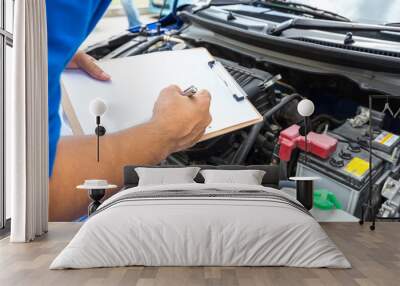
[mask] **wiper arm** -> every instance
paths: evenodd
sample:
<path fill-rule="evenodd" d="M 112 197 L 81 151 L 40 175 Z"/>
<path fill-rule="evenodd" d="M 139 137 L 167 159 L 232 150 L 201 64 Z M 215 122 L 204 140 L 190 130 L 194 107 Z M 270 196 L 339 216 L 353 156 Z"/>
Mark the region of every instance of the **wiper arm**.
<path fill-rule="evenodd" d="M 387 31 L 400 33 L 400 27 L 379 25 L 366 24 L 349 22 L 344 22 L 324 20 L 315 19 L 311 19 L 295 18 L 281 23 L 270 29 L 268 33 L 271 35 L 280 35 L 284 31 L 293 28 L 305 29 L 328 30 L 333 31 L 342 30 L 346 30 L 350 32 L 355 31 L 370 31 L 374 32 Z"/>
<path fill-rule="evenodd" d="M 289 1 L 273 0 L 263 0 L 264 5 L 277 10 L 282 10 L 299 13 L 309 15 L 313 17 L 328 20 L 332 20 L 339 21 L 350 22 L 351 20 L 339 14 L 308 5 Z"/>

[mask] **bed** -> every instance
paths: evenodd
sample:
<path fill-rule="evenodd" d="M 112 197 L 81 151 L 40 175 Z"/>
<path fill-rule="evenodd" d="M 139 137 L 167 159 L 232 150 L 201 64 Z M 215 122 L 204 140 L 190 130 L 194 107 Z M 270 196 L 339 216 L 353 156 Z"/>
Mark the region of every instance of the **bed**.
<path fill-rule="evenodd" d="M 50 269 L 109 267 L 140 265 L 149 266 L 272 266 L 350 268 L 349 262 L 306 209 L 297 201 L 277 189 L 280 174 L 275 166 L 199 166 L 202 170 L 209 169 L 251 170 L 255 169 L 265 171 L 260 185 L 229 183 L 213 183 L 205 182 L 201 174 L 196 175 L 193 183 L 138 185 L 139 181 L 136 166 L 127 166 L 124 171 L 124 187 L 121 191 L 105 201 L 81 228 L 74 238 L 50 265 Z"/>

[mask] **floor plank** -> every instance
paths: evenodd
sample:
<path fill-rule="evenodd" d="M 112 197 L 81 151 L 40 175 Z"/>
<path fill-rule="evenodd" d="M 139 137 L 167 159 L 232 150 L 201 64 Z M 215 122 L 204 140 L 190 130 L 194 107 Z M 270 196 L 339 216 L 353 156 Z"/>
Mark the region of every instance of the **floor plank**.
<path fill-rule="evenodd" d="M 205 286 L 215 286 L 219 285 L 236 286 L 298 285 L 310 286 L 331 285 L 362 286 L 395 286 L 399 285 L 398 273 L 400 273 L 400 223 L 378 223 L 376 231 L 370 232 L 367 225 L 361 226 L 355 223 L 325 223 L 321 224 L 330 237 L 344 253 L 352 264 L 353 269 L 316 269 L 273 267 L 141 267 L 110 268 L 77 270 L 62 270 L 52 271 L 48 270 L 50 263 L 80 228 L 81 223 L 50 223 L 49 233 L 33 242 L 28 244 L 9 244 L 8 238 L 0 240 L 0 285 L 4 286 L 31 285 L 64 285 L 68 286 L 75 285 L 125 285 L 148 286 L 178 286 L 182 285 Z"/>

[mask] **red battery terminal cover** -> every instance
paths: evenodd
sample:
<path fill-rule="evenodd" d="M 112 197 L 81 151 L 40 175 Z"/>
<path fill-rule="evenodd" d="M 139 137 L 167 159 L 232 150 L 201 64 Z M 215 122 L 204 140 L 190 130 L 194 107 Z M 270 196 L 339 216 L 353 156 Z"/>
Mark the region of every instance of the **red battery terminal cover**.
<path fill-rule="evenodd" d="M 284 161 L 289 161 L 293 150 L 299 148 L 304 151 L 305 149 L 305 137 L 300 135 L 299 132 L 300 126 L 295 124 L 284 130 L 280 133 L 279 140 L 280 147 L 279 154 L 280 159 Z M 326 134 L 321 134 L 313 132 L 309 132 L 307 135 L 308 147 L 308 151 L 312 154 L 324 159 L 330 158 L 330 155 L 336 151 L 338 140 L 335 138 Z"/>

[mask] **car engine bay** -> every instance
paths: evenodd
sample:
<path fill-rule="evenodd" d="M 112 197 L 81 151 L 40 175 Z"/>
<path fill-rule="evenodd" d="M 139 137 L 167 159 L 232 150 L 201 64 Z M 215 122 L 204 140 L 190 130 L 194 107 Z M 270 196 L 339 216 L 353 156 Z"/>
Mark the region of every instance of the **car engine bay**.
<path fill-rule="evenodd" d="M 141 54 L 204 47 L 221 63 L 247 94 L 250 101 L 263 116 L 264 121 L 255 125 L 199 143 L 187 150 L 170 155 L 162 164 L 167 165 L 236 165 L 271 164 L 280 165 L 283 180 L 294 175 L 320 176 L 326 179 L 322 189 L 334 190 L 344 209 L 359 218 L 361 214 L 361 204 L 366 201 L 366 190 L 368 182 L 368 119 L 369 115 L 368 98 L 373 95 L 379 95 L 382 99 L 374 100 L 372 113 L 373 155 L 373 186 L 379 195 L 374 198 L 380 206 L 379 215 L 386 218 L 395 218 L 399 216 L 400 206 L 400 185 L 397 181 L 400 177 L 400 106 L 398 100 L 386 97 L 387 91 L 372 87 L 347 76 L 338 66 L 327 71 L 319 71 L 310 67 L 306 62 L 290 65 L 278 63 L 274 55 L 261 57 L 257 46 L 252 50 L 242 47 L 233 40 L 230 46 L 228 39 L 186 21 L 180 28 L 167 31 L 163 31 L 164 26 L 158 23 L 150 30 L 146 28 L 133 32 L 126 32 L 88 48 L 87 52 L 97 59 L 109 59 L 134 56 Z M 303 97 L 313 101 L 315 105 L 315 113 L 311 118 L 310 131 L 334 139 L 337 144 L 333 150 L 322 156 L 311 152 L 308 166 L 304 164 L 304 152 L 299 148 L 295 148 L 286 154 L 286 159 L 282 161 L 282 147 L 291 135 L 293 130 L 299 137 L 304 127 L 304 121 L 297 111 L 297 104 Z M 371 71 L 371 74 L 381 75 L 383 73 Z M 286 147 L 290 149 L 290 141 Z"/>

